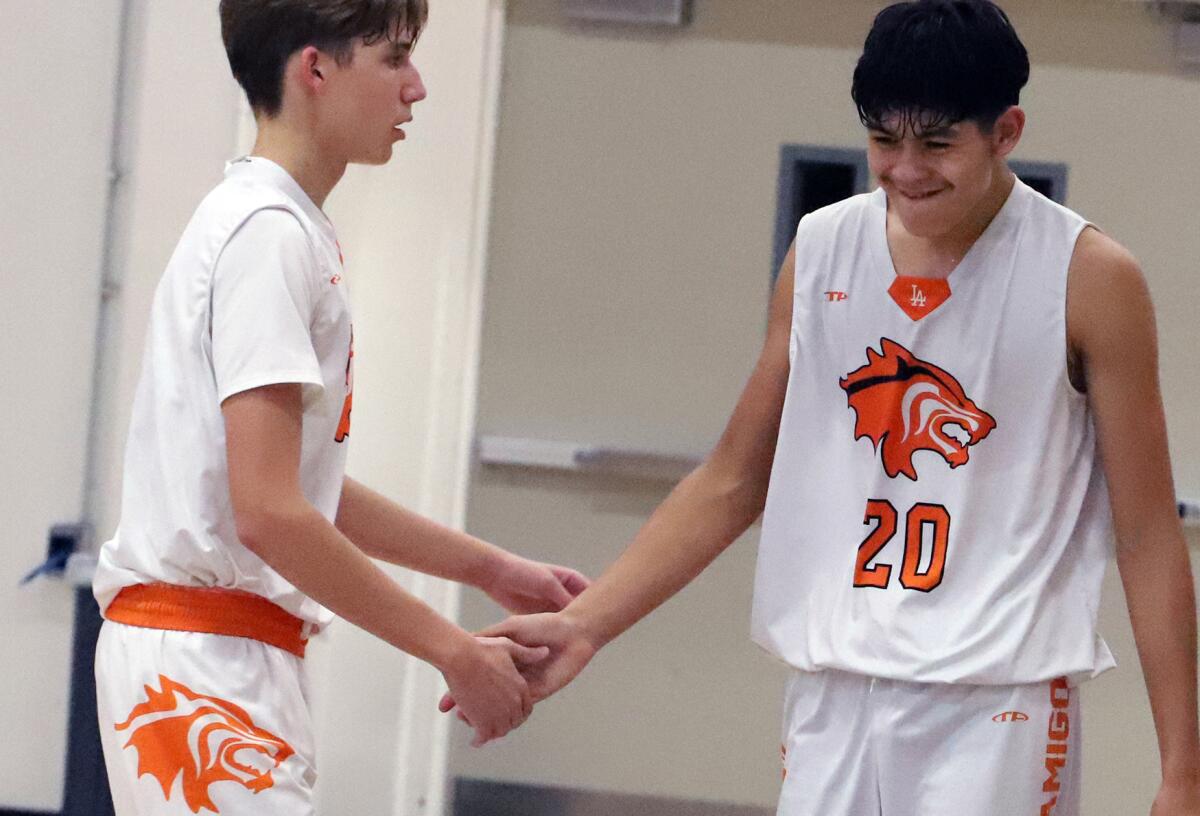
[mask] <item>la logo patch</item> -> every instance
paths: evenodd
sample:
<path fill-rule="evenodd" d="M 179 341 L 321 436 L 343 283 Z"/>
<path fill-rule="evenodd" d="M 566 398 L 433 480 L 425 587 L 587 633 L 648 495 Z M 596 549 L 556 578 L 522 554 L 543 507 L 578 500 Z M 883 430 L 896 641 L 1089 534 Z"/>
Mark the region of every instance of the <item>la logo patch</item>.
<path fill-rule="evenodd" d="M 838 382 L 847 395 L 848 405 L 855 413 L 855 439 L 869 438 L 881 455 L 884 471 L 891 479 L 903 474 L 915 482 L 918 478 L 912 457 L 918 450 L 928 450 L 939 454 L 952 469 L 968 463 L 970 448 L 984 439 L 996 426 L 995 419 L 976 405 L 967 395 L 958 380 L 942 369 L 917 357 L 896 342 L 881 338 L 881 353 L 870 347 L 866 350 L 867 364 L 849 373 Z"/>

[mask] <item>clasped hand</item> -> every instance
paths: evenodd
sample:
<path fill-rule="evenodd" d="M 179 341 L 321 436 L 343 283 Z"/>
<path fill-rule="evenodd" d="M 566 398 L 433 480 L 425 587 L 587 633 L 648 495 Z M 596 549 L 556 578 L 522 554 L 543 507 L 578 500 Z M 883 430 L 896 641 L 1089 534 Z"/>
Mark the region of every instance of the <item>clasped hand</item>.
<path fill-rule="evenodd" d="M 564 680 L 554 687 L 567 665 L 561 658 L 566 651 L 576 655 L 577 649 L 566 650 L 564 631 L 553 612 L 560 611 L 589 586 L 589 580 L 575 570 L 508 555 L 481 589 L 499 604 L 517 615 L 476 635 L 477 648 L 468 650 L 443 673 L 449 689 L 438 708 L 445 713 L 457 708 L 458 717 L 476 731 L 472 743 L 475 748 L 501 737 L 522 724 L 532 711 L 533 704 L 563 686 L 586 663 L 586 659 Z M 510 630 L 520 637 L 501 633 Z M 561 643 L 557 650 L 550 642 Z"/>
<path fill-rule="evenodd" d="M 514 616 L 479 633 L 480 639 L 498 639 L 530 651 L 531 658 L 515 667 L 524 681 L 530 697 L 530 706 L 552 695 L 573 680 L 593 657 L 598 648 L 568 612 Z M 463 699 L 451 688 L 439 703 L 439 711 L 449 712 L 457 708 L 459 719 L 476 729 L 476 736 L 471 745 L 479 747 L 504 733 L 485 733 L 476 717 L 481 716 L 503 718 L 500 709 L 477 709 L 478 713 L 468 710 Z M 527 711 L 521 722 L 529 715 Z M 508 729 L 517 727 L 518 722 Z"/>

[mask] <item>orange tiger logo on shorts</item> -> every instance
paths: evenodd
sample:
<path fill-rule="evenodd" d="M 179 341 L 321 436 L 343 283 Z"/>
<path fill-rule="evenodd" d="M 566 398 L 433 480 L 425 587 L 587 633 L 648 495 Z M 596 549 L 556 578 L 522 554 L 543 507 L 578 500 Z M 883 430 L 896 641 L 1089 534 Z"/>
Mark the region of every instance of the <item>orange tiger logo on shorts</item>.
<path fill-rule="evenodd" d="M 160 691 L 145 685 L 147 700 L 134 707 L 126 721 L 115 726 L 115 730 L 131 732 L 125 748 L 134 747 L 138 754 L 138 777 L 149 773 L 158 781 L 168 801 L 175 779 L 182 775 L 182 790 L 187 805 L 195 814 L 204 809 L 219 813 L 208 794 L 208 787 L 216 782 L 235 781 L 256 794 L 273 786 L 272 771 L 295 752 L 280 738 L 256 726 L 243 709 L 225 700 L 199 694 L 164 676 L 159 675 Z"/>
<path fill-rule="evenodd" d="M 882 449 L 882 463 L 887 476 L 894 478 L 901 473 L 916 482 L 917 473 L 912 460 L 918 450 L 928 450 L 940 454 L 952 469 L 967 463 L 970 447 L 983 440 L 996 426 L 995 419 L 976 405 L 966 394 L 959 382 L 947 372 L 917 357 L 894 341 L 881 338 L 882 354 L 868 346 L 867 364 L 851 372 L 839 381 L 856 416 L 855 439 L 869 437 L 877 450 Z"/>

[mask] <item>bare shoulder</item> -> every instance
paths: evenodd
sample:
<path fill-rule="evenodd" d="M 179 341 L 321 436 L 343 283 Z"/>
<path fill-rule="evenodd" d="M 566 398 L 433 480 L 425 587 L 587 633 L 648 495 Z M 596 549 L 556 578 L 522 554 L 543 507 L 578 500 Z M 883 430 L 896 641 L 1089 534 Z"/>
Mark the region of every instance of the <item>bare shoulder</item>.
<path fill-rule="evenodd" d="M 1067 309 L 1068 331 L 1073 348 L 1082 350 L 1097 335 L 1121 330 L 1128 320 L 1141 320 L 1151 313 L 1149 290 L 1140 264 L 1126 247 L 1097 229 L 1089 227 L 1079 237 L 1071 261 L 1068 278 Z"/>
<path fill-rule="evenodd" d="M 1130 251 L 1117 241 L 1096 228 L 1088 227 L 1081 234 L 1076 244 L 1071 260 L 1068 283 L 1070 295 L 1080 294 L 1085 296 L 1097 290 L 1100 296 L 1114 288 L 1126 293 L 1133 290 L 1146 288 L 1144 276 L 1139 263 Z"/>
<path fill-rule="evenodd" d="M 1067 325 L 1069 369 L 1073 383 L 1079 391 L 1088 391 L 1098 373 L 1140 367 L 1151 371 L 1156 365 L 1157 345 L 1154 313 L 1148 285 L 1140 265 L 1129 250 L 1110 237 L 1093 228 L 1087 228 L 1080 236 L 1071 261 L 1067 286 Z"/>

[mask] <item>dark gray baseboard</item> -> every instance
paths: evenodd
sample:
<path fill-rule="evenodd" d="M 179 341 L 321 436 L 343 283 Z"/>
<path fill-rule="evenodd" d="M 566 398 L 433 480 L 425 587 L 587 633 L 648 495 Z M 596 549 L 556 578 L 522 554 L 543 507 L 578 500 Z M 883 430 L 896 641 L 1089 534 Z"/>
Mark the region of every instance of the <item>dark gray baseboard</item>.
<path fill-rule="evenodd" d="M 468 778 L 455 778 L 453 787 L 454 795 L 453 816 L 773 816 L 776 809 L 726 803 L 635 795 L 544 786 L 516 784 Z"/>

